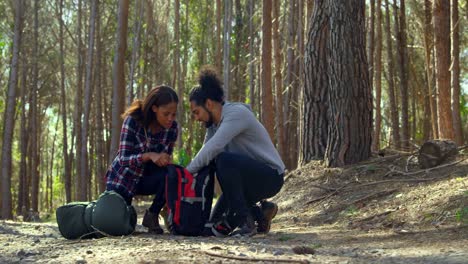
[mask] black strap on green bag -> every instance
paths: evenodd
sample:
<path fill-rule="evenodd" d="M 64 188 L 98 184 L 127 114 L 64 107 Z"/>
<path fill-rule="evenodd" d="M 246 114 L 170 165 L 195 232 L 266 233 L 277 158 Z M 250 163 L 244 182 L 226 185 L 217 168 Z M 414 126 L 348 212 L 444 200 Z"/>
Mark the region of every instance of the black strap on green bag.
<path fill-rule="evenodd" d="M 90 238 L 106 236 L 118 236 L 131 234 L 135 229 L 137 217 L 136 212 L 133 206 L 128 206 L 124 199 L 117 193 L 113 191 L 106 191 L 100 195 L 97 201 L 89 202 L 76 202 L 67 204 L 57 208 L 56 213 L 57 221 L 60 233 L 67 239 Z"/>

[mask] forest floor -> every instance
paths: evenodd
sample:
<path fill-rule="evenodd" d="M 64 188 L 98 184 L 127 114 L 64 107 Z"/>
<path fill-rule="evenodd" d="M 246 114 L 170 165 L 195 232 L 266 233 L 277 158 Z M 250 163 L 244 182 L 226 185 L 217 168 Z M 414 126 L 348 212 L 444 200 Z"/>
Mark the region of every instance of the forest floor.
<path fill-rule="evenodd" d="M 338 169 L 325 168 L 318 162 L 313 162 L 286 175 L 284 189 L 272 200 L 279 204 L 280 210 L 273 223 L 271 232 L 267 235 L 259 235 L 249 238 L 232 237 L 224 238 L 206 238 L 148 234 L 140 224 L 143 206 L 138 207 L 140 217 L 136 231 L 132 236 L 70 241 L 60 236 L 56 223 L 35 223 L 16 221 L 0 221 L 0 263 L 199 263 L 273 263 L 468 263 L 468 154 L 461 154 L 438 168 L 427 170 L 420 170 L 415 163 L 415 159 L 408 154 L 393 152 L 356 165 Z"/>

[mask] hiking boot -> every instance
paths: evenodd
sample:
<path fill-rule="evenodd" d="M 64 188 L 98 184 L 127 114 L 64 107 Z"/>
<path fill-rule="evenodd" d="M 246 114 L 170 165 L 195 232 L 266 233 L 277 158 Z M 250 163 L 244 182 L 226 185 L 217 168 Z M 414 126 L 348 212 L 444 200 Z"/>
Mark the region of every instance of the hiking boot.
<path fill-rule="evenodd" d="M 234 236 L 238 235 L 243 236 L 249 236 L 249 237 L 254 235 L 257 234 L 257 227 L 255 226 L 255 222 L 252 216 L 250 215 L 248 215 L 242 223 L 236 229 L 231 235 Z"/>
<path fill-rule="evenodd" d="M 163 229 L 160 227 L 159 222 L 159 218 L 158 220 L 159 214 L 155 213 L 152 213 L 148 210 L 146 210 L 142 223 L 143 226 L 148 228 L 148 232 L 156 234 L 161 234 L 163 233 Z"/>
<path fill-rule="evenodd" d="M 261 204 L 261 210 L 263 214 L 263 219 L 258 221 L 258 225 L 257 229 L 258 233 L 267 233 L 270 231 L 271 223 L 272 219 L 276 216 L 278 210 L 278 206 L 275 203 L 266 201 L 262 201 Z"/>
<path fill-rule="evenodd" d="M 227 222 L 223 221 L 220 221 L 216 223 L 211 227 L 211 231 L 215 237 L 225 237 L 229 235 L 231 233 L 232 229 Z"/>

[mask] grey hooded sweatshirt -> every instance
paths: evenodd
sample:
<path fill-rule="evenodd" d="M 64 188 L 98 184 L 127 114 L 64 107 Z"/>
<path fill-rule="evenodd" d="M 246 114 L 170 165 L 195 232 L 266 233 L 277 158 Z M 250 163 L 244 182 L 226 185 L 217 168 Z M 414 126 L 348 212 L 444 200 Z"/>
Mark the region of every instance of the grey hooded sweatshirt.
<path fill-rule="evenodd" d="M 268 133 L 262 124 L 256 118 L 249 105 L 241 103 L 236 103 L 226 102 L 223 106 L 221 120 L 217 126 L 214 124 L 207 129 L 204 144 L 200 150 L 187 167 L 188 172 L 194 173 L 206 166 L 219 154 L 223 151 L 244 155 L 258 161 L 263 162 L 272 168 L 277 170 L 279 175 L 285 172 L 285 166 L 271 140 Z"/>

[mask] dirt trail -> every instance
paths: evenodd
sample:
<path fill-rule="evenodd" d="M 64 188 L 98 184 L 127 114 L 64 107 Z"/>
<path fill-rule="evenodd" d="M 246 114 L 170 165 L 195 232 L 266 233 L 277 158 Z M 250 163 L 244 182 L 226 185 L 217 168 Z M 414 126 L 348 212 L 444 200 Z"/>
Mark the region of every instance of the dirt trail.
<path fill-rule="evenodd" d="M 321 167 L 319 163 L 313 163 L 289 174 L 283 189 L 273 200 L 279 204 L 281 211 L 273 221 L 272 230 L 269 235 L 258 235 L 251 238 L 196 238 L 179 236 L 147 234 L 139 218 L 136 232 L 132 236 L 75 241 L 65 240 L 60 234 L 55 223 L 32 223 L 8 221 L 0 221 L 0 263 L 221 263 L 273 263 L 323 263 L 468 263 L 468 215 L 460 214 L 461 210 L 468 207 L 468 161 L 461 157 L 458 164 L 429 172 L 417 173 L 409 177 L 405 175 L 387 175 L 390 170 L 403 170 L 407 161 L 405 157 L 398 160 L 383 161 L 379 160 L 342 169 L 329 169 Z M 418 168 L 409 166 L 409 171 L 417 172 Z M 299 246 L 304 254 L 295 254 Z"/>

